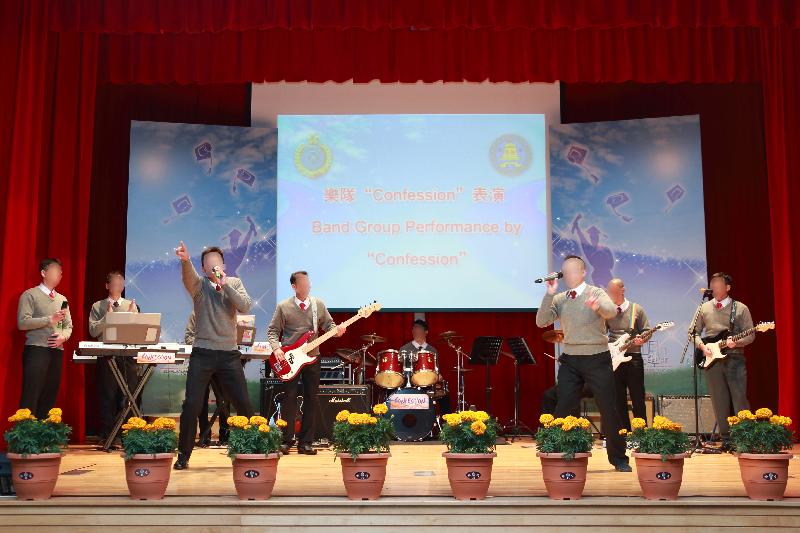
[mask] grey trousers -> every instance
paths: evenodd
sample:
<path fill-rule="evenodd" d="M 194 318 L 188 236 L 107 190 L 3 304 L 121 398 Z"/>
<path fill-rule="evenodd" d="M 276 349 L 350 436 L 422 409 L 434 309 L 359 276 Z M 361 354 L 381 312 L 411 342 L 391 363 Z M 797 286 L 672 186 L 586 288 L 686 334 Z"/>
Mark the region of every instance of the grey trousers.
<path fill-rule="evenodd" d="M 718 360 L 705 372 L 709 391 L 719 431 L 723 439 L 727 439 L 729 435 L 729 425 L 726 418 L 741 410 L 750 408 L 746 392 L 746 367 L 744 353 L 729 353 L 725 358 Z M 734 409 L 731 413 L 731 404 Z"/>

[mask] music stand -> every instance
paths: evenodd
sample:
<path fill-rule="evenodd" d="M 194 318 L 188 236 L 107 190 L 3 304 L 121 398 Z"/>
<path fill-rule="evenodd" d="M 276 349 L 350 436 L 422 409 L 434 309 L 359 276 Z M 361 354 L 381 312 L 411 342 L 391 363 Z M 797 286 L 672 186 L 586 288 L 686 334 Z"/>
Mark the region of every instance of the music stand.
<path fill-rule="evenodd" d="M 512 420 L 507 424 L 502 427 L 503 431 L 507 436 L 510 431 L 512 444 L 517 436 L 518 438 L 520 429 L 526 430 L 528 434 L 533 435 L 533 430 L 524 423 L 519 420 L 520 398 L 520 365 L 536 365 L 535 359 L 530 351 L 524 338 L 522 337 L 509 337 L 506 340 L 511 350 L 514 363 L 514 415 Z"/>
<path fill-rule="evenodd" d="M 491 413 L 490 402 L 491 393 L 490 374 L 490 367 L 497 364 L 503 338 L 491 336 L 478 336 L 474 340 L 469 360 L 470 364 L 479 365 L 485 365 L 486 369 L 486 411 Z"/>

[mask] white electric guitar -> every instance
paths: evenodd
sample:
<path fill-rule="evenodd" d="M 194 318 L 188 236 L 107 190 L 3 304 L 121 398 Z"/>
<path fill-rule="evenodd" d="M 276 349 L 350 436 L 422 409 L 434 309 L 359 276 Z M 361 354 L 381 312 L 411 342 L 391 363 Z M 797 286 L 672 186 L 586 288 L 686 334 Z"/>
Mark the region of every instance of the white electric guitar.
<path fill-rule="evenodd" d="M 636 337 L 632 337 L 629 333 L 625 333 L 613 342 L 608 344 L 609 350 L 611 354 L 612 363 L 612 367 L 615 372 L 621 363 L 631 361 L 632 357 L 624 355 L 634 344 Z M 671 322 L 662 322 L 640 334 L 639 337 L 645 342 L 649 340 L 655 332 L 665 330 L 673 327 L 676 323 Z"/>
<path fill-rule="evenodd" d="M 728 349 L 727 346 L 727 341 L 729 334 L 727 330 L 713 337 L 707 337 L 702 340 L 711 353 L 707 355 L 699 349 L 697 350 L 702 357 L 698 366 L 702 368 L 707 369 L 719 359 L 726 358 Z M 734 342 L 736 342 L 756 332 L 765 332 L 775 328 L 775 322 L 761 322 L 755 326 L 730 337 Z"/>
<path fill-rule="evenodd" d="M 317 361 L 318 356 L 308 356 L 309 353 L 336 334 L 335 328 L 308 343 L 308 340 L 314 335 L 314 331 L 307 332 L 293 344 L 281 348 L 284 353 L 284 361 L 279 361 L 274 353 L 269 357 L 269 362 L 275 376 L 282 381 L 287 382 L 295 378 L 302 368 Z M 358 310 L 357 314 L 341 324 L 347 327 L 361 318 L 368 318 L 372 313 L 381 310 L 381 304 L 376 302 Z"/>

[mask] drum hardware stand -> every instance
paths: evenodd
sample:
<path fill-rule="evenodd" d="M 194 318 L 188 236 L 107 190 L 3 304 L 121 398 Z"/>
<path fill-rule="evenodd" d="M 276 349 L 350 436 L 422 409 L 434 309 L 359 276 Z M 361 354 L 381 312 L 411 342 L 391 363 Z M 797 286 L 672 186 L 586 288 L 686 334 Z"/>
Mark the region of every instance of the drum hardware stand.
<path fill-rule="evenodd" d="M 358 369 L 358 385 L 364 385 L 366 380 L 366 357 L 368 349 L 372 347 L 375 343 L 375 340 L 370 342 L 366 343 L 358 350 L 361 353 L 359 366 Z"/>
<path fill-rule="evenodd" d="M 507 342 L 513 353 L 501 352 L 502 355 L 513 358 L 514 363 L 514 417 L 502 428 L 507 440 L 510 433 L 512 443 L 520 434 L 520 430 L 524 430 L 526 434 L 534 435 L 533 430 L 523 422 L 519 420 L 520 402 L 520 365 L 536 365 L 536 362 L 528 347 L 524 338 L 520 337 L 509 337 Z"/>
<path fill-rule="evenodd" d="M 490 399 L 491 401 L 491 389 L 490 370 L 492 366 L 496 365 L 499 357 L 500 349 L 503 339 L 502 337 L 486 336 L 479 336 L 474 339 L 469 361 L 472 365 L 484 365 L 486 369 L 486 405 L 485 410 L 491 413 Z"/>
<path fill-rule="evenodd" d="M 699 380 L 698 367 L 698 363 L 695 359 L 695 353 L 691 354 L 691 362 L 693 369 L 693 393 L 695 417 L 695 437 L 692 449 L 693 453 L 711 454 L 718 454 L 723 452 L 713 447 L 706 446 L 702 441 L 699 428 L 699 395 L 698 386 Z M 696 342 L 700 335 L 700 331 L 697 330 L 697 320 L 700 315 L 703 301 L 706 299 L 708 293 L 704 292 L 701 298 L 701 303 L 698 307 L 693 318 L 692 323 L 691 335 L 686 344 L 680 362 L 682 364 L 687 354 L 690 344 L 692 344 L 696 347 Z"/>
<path fill-rule="evenodd" d="M 456 352 L 457 360 L 456 358 L 457 366 L 456 364 L 457 372 L 457 411 L 466 411 L 465 390 L 464 375 L 463 368 L 464 370 L 463 358 L 465 354 L 460 346 L 457 346 L 452 343 L 452 339 L 447 338 L 446 343 Z"/>

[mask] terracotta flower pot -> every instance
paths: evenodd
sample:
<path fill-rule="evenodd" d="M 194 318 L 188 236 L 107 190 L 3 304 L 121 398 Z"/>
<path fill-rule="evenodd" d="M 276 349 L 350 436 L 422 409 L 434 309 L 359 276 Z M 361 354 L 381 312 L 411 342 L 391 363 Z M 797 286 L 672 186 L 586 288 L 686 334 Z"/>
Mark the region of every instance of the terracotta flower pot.
<path fill-rule="evenodd" d="M 278 462 L 280 453 L 272 453 L 267 455 L 261 454 L 235 454 L 233 461 L 233 478 L 239 500 L 265 500 L 270 498 L 275 484 Z"/>
<path fill-rule="evenodd" d="M 355 460 L 348 453 L 338 453 L 337 456 L 340 460 L 342 465 L 342 475 L 348 499 L 356 500 L 373 500 L 379 498 L 385 481 L 387 463 L 391 453 L 374 453 L 357 455 Z"/>
<path fill-rule="evenodd" d="M 634 452 L 631 454 L 635 459 L 639 483 L 642 491 L 643 497 L 650 500 L 676 500 L 680 489 L 685 458 L 690 457 L 689 452 L 675 455 L 668 455 L 666 460 L 662 460 L 661 454 L 654 454 Z"/>
<path fill-rule="evenodd" d="M 125 461 L 126 479 L 131 499 L 140 500 L 154 500 L 163 498 L 168 485 L 171 471 L 171 464 L 175 453 L 159 453 L 157 454 L 137 454 Z"/>
<path fill-rule="evenodd" d="M 11 463 L 13 484 L 18 500 L 44 500 L 50 498 L 57 482 L 61 460 L 61 453 L 50 453 L 25 455 L 8 452 L 7 456 Z"/>
<path fill-rule="evenodd" d="M 550 498 L 560 500 L 573 500 L 580 499 L 586 482 L 586 474 L 588 462 L 591 452 L 581 453 L 576 453 L 573 459 L 565 460 L 562 453 L 549 453 L 537 452 L 537 456 L 540 457 L 544 482 Z"/>
<path fill-rule="evenodd" d="M 775 500 L 782 500 L 787 486 L 789 461 L 793 457 L 792 453 L 786 452 L 775 454 L 758 454 L 744 453 L 738 454 L 738 458 L 742 480 L 749 499 L 770 501 Z"/>
<path fill-rule="evenodd" d="M 441 455 L 446 459 L 448 471 L 448 477 L 453 496 L 459 500 L 483 500 L 487 495 L 490 483 L 493 464 L 493 458 L 497 456 L 495 452 L 483 454 L 463 453 L 453 453 L 445 452 Z"/>

